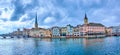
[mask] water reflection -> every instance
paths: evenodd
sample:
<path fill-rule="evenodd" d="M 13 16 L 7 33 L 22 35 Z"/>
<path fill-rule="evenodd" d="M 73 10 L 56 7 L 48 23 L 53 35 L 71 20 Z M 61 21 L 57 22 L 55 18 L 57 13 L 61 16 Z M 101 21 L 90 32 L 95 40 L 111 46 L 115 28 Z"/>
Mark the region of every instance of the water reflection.
<path fill-rule="evenodd" d="M 43 38 L 44 39 L 36 38 L 20 39 L 0 39 L 0 55 L 119 55 L 120 53 L 120 46 L 119 48 L 120 42 L 120 37 L 106 37 L 108 38 L 103 38 L 89 39 L 81 38 L 77 39 L 79 38 L 63 39 L 59 39 Z"/>

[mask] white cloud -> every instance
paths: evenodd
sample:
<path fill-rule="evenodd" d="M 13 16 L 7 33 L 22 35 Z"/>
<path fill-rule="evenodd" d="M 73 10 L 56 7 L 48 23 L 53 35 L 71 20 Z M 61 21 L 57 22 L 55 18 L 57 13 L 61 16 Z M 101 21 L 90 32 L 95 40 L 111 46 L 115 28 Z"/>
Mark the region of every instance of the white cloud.
<path fill-rule="evenodd" d="M 93 9 L 89 10 L 90 17 L 94 19 L 91 20 L 94 20 L 96 22 L 99 22 L 107 26 L 116 25 L 118 25 L 118 21 L 119 17 L 118 19 L 119 15 L 118 17 L 119 13 L 117 12 L 120 12 L 119 7 L 114 7 L 111 9 L 110 9 L 106 6 L 98 9 Z M 97 20 L 98 21 L 96 21 L 96 20 Z"/>
<path fill-rule="evenodd" d="M 55 22 L 57 20 L 53 17 L 47 17 L 44 21 L 44 23 L 48 23 Z"/>
<path fill-rule="evenodd" d="M 28 18 L 28 14 L 25 14 L 19 18 L 19 22 L 23 21 L 23 20 Z"/>
<path fill-rule="evenodd" d="M 2 12 L 0 16 L 1 20 L 0 18 L 0 31 L 7 31 L 8 29 L 8 32 L 14 30 L 14 28 L 20 28 L 24 27 L 26 28 L 30 28 L 34 27 L 33 24 L 34 26 L 34 18 L 32 17 L 33 19 L 31 20 L 28 19 L 29 18 L 31 19 L 31 16 L 34 16 L 34 15 L 37 10 L 38 14 L 38 18 L 40 18 L 39 21 L 40 22 L 44 24 L 47 24 L 45 25 L 40 25 L 40 27 L 47 28 L 53 25 L 59 25 L 63 24 L 61 25 L 71 24 L 75 24 L 75 25 L 79 23 L 80 24 L 84 23 L 83 22 L 83 18 L 85 17 L 81 15 L 84 15 L 84 11 L 86 10 L 88 14 L 88 18 L 92 18 L 94 19 L 89 19 L 90 22 L 91 20 L 97 22 L 104 23 L 102 24 L 107 24 L 111 25 L 113 22 L 116 23 L 115 21 L 119 19 L 118 16 L 118 14 L 120 11 L 118 4 L 120 2 L 116 2 L 116 0 L 115 0 L 111 2 L 111 0 L 106 0 L 106 2 L 102 4 L 101 2 L 104 0 L 66 0 L 62 1 L 62 3 L 57 1 L 58 0 L 38 0 L 38 5 L 36 3 L 35 6 L 35 8 L 29 9 L 31 10 L 27 9 L 26 8 L 25 14 L 22 14 L 22 15 L 19 19 L 18 21 L 10 21 L 10 16 L 11 18 L 13 11 L 14 13 L 14 4 L 11 4 L 13 0 L 0 0 L 0 11 Z M 24 9 L 25 6 L 26 7 L 27 4 L 32 4 L 32 0 L 20 0 L 21 4 L 20 5 L 22 4 Z M 3 20 L 6 19 L 7 17 L 7 21 L 4 22 Z M 29 21 L 21 21 L 25 19 Z M 5 11 L 5 9 L 6 8 L 9 10 Z M 44 17 L 48 17 L 46 18 L 44 20 Z M 99 5 L 100 5 L 100 7 L 96 6 Z M 36 5 L 39 6 L 37 8 Z M 63 2 L 65 4 L 62 4 Z M 58 22 L 55 21 L 59 21 L 60 22 Z M 56 23 L 55 23 L 53 22 L 57 22 Z M 75 10 L 74 8 L 75 6 Z M 30 16 L 28 15 L 32 15 Z M 72 14 L 74 15 L 71 15 Z M 76 16 L 78 17 L 75 17 Z"/>
<path fill-rule="evenodd" d="M 46 25 L 44 25 L 39 27 L 43 28 L 50 28 L 50 26 Z"/>
<path fill-rule="evenodd" d="M 14 9 L 10 7 L 1 7 L 0 9 L 1 13 L 0 17 L 1 19 L 5 19 L 9 20 L 11 17 L 14 11 Z"/>
<path fill-rule="evenodd" d="M 23 5 L 29 4 L 32 3 L 32 0 L 26 0 L 28 1 L 24 0 L 20 0 Z"/>
<path fill-rule="evenodd" d="M 38 10 L 37 11 L 39 15 L 42 15 L 50 11 L 45 7 L 41 7 L 37 8 Z"/>
<path fill-rule="evenodd" d="M 17 30 L 17 28 L 21 28 L 19 29 L 26 28 L 32 28 L 32 25 L 34 20 L 24 21 L 26 22 L 14 21 L 9 21 L 3 22 L 1 19 L 0 22 L 0 35 L 2 33 L 6 33 L 11 32 Z"/>
<path fill-rule="evenodd" d="M 4 6 L 5 5 L 10 5 L 12 1 L 13 0 L 0 0 L 0 5 Z"/>
<path fill-rule="evenodd" d="M 117 19 L 117 17 L 115 16 L 109 16 L 105 18 L 101 21 L 103 22 L 110 23 L 114 23 Z"/>

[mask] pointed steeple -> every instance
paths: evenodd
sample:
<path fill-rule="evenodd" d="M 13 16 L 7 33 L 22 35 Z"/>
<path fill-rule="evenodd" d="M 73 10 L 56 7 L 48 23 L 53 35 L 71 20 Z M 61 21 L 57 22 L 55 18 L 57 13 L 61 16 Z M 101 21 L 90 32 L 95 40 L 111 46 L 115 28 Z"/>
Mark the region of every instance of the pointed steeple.
<path fill-rule="evenodd" d="M 37 16 L 37 12 L 36 11 L 35 23 L 35 28 L 38 28 Z"/>
<path fill-rule="evenodd" d="M 84 24 L 88 24 L 88 19 L 86 14 L 85 12 L 84 23 Z"/>

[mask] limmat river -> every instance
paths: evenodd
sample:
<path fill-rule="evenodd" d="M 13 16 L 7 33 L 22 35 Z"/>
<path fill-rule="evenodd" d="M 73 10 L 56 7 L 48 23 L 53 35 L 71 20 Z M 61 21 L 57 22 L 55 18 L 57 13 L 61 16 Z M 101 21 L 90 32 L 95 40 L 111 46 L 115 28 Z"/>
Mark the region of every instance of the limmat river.
<path fill-rule="evenodd" d="M 46 38 L 48 39 L 43 38 L 45 39 L 35 38 L 29 38 L 23 39 L 25 38 L 13 39 L 0 39 L 0 55 L 120 55 L 120 37 L 107 37 L 105 38 L 96 38 L 92 39 L 78 38 L 74 39 L 76 38 L 72 39 L 74 38 L 66 39 L 52 39 Z"/>

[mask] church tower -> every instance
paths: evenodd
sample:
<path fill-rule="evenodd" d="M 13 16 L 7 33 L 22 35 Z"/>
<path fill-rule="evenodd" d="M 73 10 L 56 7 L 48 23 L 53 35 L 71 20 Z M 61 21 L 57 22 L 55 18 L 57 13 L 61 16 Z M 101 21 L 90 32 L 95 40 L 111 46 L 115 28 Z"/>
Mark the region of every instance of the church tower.
<path fill-rule="evenodd" d="M 37 12 L 36 14 L 35 21 L 35 28 L 38 28 L 37 16 Z"/>
<path fill-rule="evenodd" d="M 88 19 L 86 14 L 85 12 L 84 23 L 84 24 L 88 24 Z"/>

